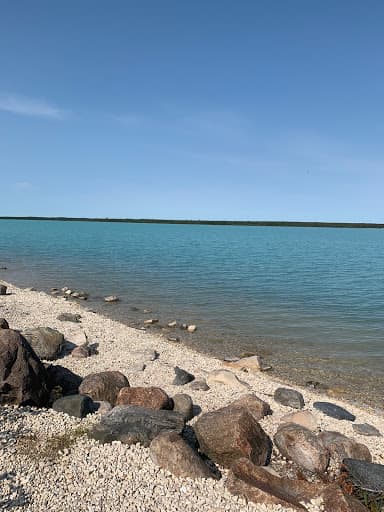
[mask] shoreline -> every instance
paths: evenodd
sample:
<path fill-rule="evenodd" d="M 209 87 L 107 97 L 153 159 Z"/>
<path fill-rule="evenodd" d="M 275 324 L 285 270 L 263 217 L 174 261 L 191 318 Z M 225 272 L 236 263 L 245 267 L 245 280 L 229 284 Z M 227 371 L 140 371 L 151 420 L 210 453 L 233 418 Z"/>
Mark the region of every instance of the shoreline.
<path fill-rule="evenodd" d="M 80 438 L 69 455 L 60 455 L 57 461 L 41 469 L 41 461 L 26 460 L 15 452 L 11 452 L 11 457 L 0 457 L 0 472 L 28 472 L 28 480 L 23 485 L 32 498 L 32 504 L 11 508 L 15 512 L 26 512 L 70 510 L 79 498 L 79 486 L 72 481 L 72 472 L 76 471 L 82 485 L 96 485 L 96 496 L 109 496 L 111 486 L 119 488 L 119 493 L 108 498 L 110 505 L 93 501 L 93 508 L 78 506 L 79 511 L 144 511 L 172 510 L 217 512 L 227 510 L 243 512 L 289 510 L 270 505 L 256 505 L 230 495 L 225 486 L 228 470 L 222 470 L 223 477 L 220 481 L 208 480 L 196 481 L 183 478 L 170 478 L 168 471 L 157 468 L 150 459 L 148 448 L 118 444 L 99 445 L 93 440 Z M 85 305 L 50 296 L 46 292 L 25 290 L 4 281 L 10 293 L 0 297 L 0 316 L 8 320 L 10 328 L 23 330 L 35 327 L 52 327 L 63 333 L 67 341 L 74 340 L 79 332 L 86 332 L 90 342 L 97 345 L 98 354 L 85 359 L 76 359 L 68 355 L 49 362 L 55 365 L 61 365 L 83 377 L 89 373 L 110 370 L 120 371 L 126 375 L 131 386 L 159 386 L 172 396 L 178 393 L 188 393 L 203 414 L 227 405 L 244 395 L 246 391 L 220 385 L 213 386 L 207 391 L 196 391 L 187 386 L 173 386 L 174 367 L 179 366 L 195 375 L 196 380 L 205 380 L 209 372 L 218 369 L 229 369 L 220 360 L 180 344 L 167 341 L 164 337 L 152 331 L 142 331 L 88 310 Z M 315 418 L 319 429 L 339 432 L 369 447 L 374 462 L 384 465 L 384 445 L 382 437 L 368 437 L 355 433 L 350 421 L 340 421 L 324 415 L 313 407 L 314 401 L 329 401 L 345 408 L 356 416 L 356 423 L 369 423 L 384 434 L 384 411 L 363 408 L 309 389 L 294 386 L 304 397 L 305 407 Z M 20 409 L 11 409 L 12 423 L 0 422 L 0 435 L 14 424 L 20 425 L 20 431 L 44 439 L 53 435 L 62 435 L 68 430 L 96 422 L 95 413 L 80 421 L 49 409 L 32 416 Z M 249 386 L 249 391 L 270 404 L 273 414 L 260 420 L 260 424 L 267 434 L 273 437 L 282 417 L 293 410 L 273 400 L 274 391 L 283 383 L 266 372 L 248 373 L 231 368 L 232 372 Z M 138 482 L 114 473 L 124 471 L 128 463 L 133 473 L 146 481 L 145 488 L 152 505 L 141 505 L 143 497 L 134 493 Z M 57 320 L 60 313 L 74 313 L 82 315 L 80 323 Z M 92 474 L 102 471 L 114 474 L 114 482 L 104 476 L 92 481 Z M 60 475 L 64 471 L 70 471 L 71 485 L 65 488 Z M 146 353 L 156 351 L 159 356 L 154 360 L 147 359 Z M 120 502 L 120 495 L 136 504 L 126 509 L 127 502 Z M 143 363 L 147 366 L 142 372 L 136 368 Z M 188 423 L 193 426 L 200 414 Z M 156 490 L 161 488 L 163 493 L 159 496 Z M 95 469 L 90 472 L 90 462 Z M 71 458 L 75 458 L 76 466 Z"/>

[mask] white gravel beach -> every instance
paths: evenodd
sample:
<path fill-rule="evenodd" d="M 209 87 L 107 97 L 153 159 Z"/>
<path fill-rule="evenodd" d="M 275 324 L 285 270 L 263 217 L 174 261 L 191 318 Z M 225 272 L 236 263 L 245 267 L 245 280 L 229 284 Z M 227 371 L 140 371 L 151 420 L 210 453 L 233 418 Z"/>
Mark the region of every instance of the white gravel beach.
<path fill-rule="evenodd" d="M 118 442 L 102 445 L 80 433 L 100 418 L 96 413 L 81 420 L 52 410 L 2 407 L 0 411 L 0 509 L 25 512 L 62 511 L 94 512 L 147 511 L 264 511 L 290 510 L 277 506 L 254 505 L 232 495 L 225 489 L 226 469 L 221 480 L 177 478 L 154 464 L 149 455 L 149 449 L 138 445 L 127 446 Z M 188 384 L 182 387 L 172 385 L 174 374 L 173 367 L 178 366 L 192 373 L 198 380 L 206 378 L 209 371 L 225 367 L 222 361 L 194 351 L 178 343 L 169 342 L 159 333 L 134 329 L 87 310 L 86 304 L 51 296 L 43 292 L 23 290 L 7 283 L 9 294 L 0 297 L 0 316 L 8 320 L 10 328 L 20 330 L 36 327 L 52 327 L 63 333 L 70 343 L 81 330 L 86 333 L 91 344 L 97 344 L 97 354 L 85 359 L 75 359 L 69 355 L 54 361 L 81 376 L 107 370 L 118 370 L 127 376 L 131 386 L 159 386 L 171 396 L 181 392 L 189 394 L 204 413 L 221 407 L 240 397 L 245 392 L 225 385 L 212 386 L 208 391 L 194 391 Z M 338 431 L 366 445 L 372 453 L 373 462 L 384 464 L 384 438 L 358 435 L 352 428 L 352 422 L 332 419 L 312 407 L 315 400 L 331 401 L 344 407 L 356 416 L 356 423 L 368 423 L 384 434 L 384 411 L 358 407 L 308 390 L 296 388 L 304 395 L 306 409 L 313 413 L 321 430 Z M 273 414 L 262 419 L 260 423 L 269 436 L 273 436 L 282 416 L 294 410 L 274 402 L 273 393 L 282 384 L 272 379 L 268 372 L 250 373 L 233 370 L 240 379 L 248 383 L 252 392 L 270 404 Z M 44 444 L 50 439 L 66 434 L 75 431 L 75 439 L 68 449 L 58 450 L 56 457 L 45 457 Z M 57 320 L 59 313 L 77 313 L 82 316 L 79 324 Z M 155 350 L 160 356 L 152 361 L 146 355 Z M 145 371 L 138 371 L 138 364 L 146 364 Z M 383 405 L 382 397 L 378 397 L 378 405 Z M 313 510 L 320 510 L 314 505 Z"/>

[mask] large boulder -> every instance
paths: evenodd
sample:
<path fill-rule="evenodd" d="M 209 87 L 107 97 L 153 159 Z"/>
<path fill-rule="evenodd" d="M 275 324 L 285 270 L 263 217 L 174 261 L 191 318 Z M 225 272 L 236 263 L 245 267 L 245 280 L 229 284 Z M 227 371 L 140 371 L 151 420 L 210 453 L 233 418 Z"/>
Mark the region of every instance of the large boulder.
<path fill-rule="evenodd" d="M 313 501 L 323 504 L 321 509 L 325 512 L 364 512 L 365 508 L 360 502 L 350 496 L 345 496 L 339 486 L 332 484 L 311 483 L 304 480 L 296 480 L 275 476 L 263 468 L 256 466 L 246 459 L 241 459 L 232 466 L 226 484 L 228 489 L 232 494 L 244 497 L 249 501 L 258 504 L 280 506 L 282 511 L 286 509 L 300 511 L 314 510 Z"/>
<path fill-rule="evenodd" d="M 45 406 L 49 398 L 49 392 L 48 377 L 45 368 L 27 341 L 18 332 L 8 329 L 0 329 L 0 405 L 10 404 L 19 405 Z"/>
<path fill-rule="evenodd" d="M 22 333 L 40 359 L 49 360 L 57 359 L 64 345 L 64 338 L 63 334 L 56 330 L 49 327 L 40 327 L 27 330 Z"/>
<path fill-rule="evenodd" d="M 233 462 L 243 457 L 249 458 L 253 462 L 258 465 L 264 465 L 270 453 L 271 443 L 269 438 L 257 421 L 254 418 L 245 408 L 228 406 L 202 415 L 197 421 L 194 426 L 195 431 L 200 447 L 200 451 L 219 464 L 225 467 L 230 467 Z"/>
<path fill-rule="evenodd" d="M 116 405 L 132 405 L 152 409 L 172 409 L 172 403 L 170 398 L 165 391 L 158 387 L 122 387 L 119 392 L 116 401 Z"/>
<path fill-rule="evenodd" d="M 74 395 L 78 394 L 80 385 L 83 379 L 78 375 L 74 373 L 70 370 L 60 365 L 46 364 L 46 370 L 48 377 L 49 388 L 52 389 L 58 387 L 61 389 L 62 395 Z"/>
<path fill-rule="evenodd" d="M 175 432 L 163 432 L 153 439 L 150 445 L 150 454 L 153 462 L 162 468 L 167 470 L 177 477 L 200 478 L 215 478 L 216 476 L 199 456 L 184 440 L 180 435 Z"/>
<path fill-rule="evenodd" d="M 313 473 L 324 473 L 327 468 L 329 461 L 329 455 L 328 451 L 320 439 L 314 433 L 302 426 L 288 423 L 280 426 L 277 431 L 274 437 L 274 442 L 282 456 L 292 461 L 301 468 Z"/>
<path fill-rule="evenodd" d="M 90 396 L 94 401 L 106 401 L 114 405 L 115 405 L 120 389 L 130 386 L 128 380 L 120 371 L 103 371 L 105 372 L 93 373 L 86 376 L 79 387 L 79 393 L 81 394 Z"/>
<path fill-rule="evenodd" d="M 173 431 L 179 434 L 183 431 L 185 423 L 184 419 L 179 413 L 166 410 L 158 410 L 132 406 L 116 406 L 108 413 L 102 417 L 100 423 L 96 425 L 90 434 L 91 437 L 104 443 L 109 443 L 116 440 L 128 445 L 138 443 L 148 447 L 153 439 L 162 432 L 169 431 Z"/>

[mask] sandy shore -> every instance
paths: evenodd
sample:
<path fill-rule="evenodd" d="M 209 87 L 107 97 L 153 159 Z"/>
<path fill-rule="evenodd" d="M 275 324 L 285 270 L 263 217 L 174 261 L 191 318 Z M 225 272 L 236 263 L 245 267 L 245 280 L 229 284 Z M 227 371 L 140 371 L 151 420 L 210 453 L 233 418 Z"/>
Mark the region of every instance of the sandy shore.
<path fill-rule="evenodd" d="M 80 512 L 97 511 L 226 511 L 260 511 L 289 510 L 277 507 L 248 504 L 242 499 L 234 497 L 225 490 L 226 470 L 221 480 L 196 480 L 176 478 L 154 465 L 149 456 L 149 449 L 135 445 L 128 447 L 121 444 L 101 445 L 85 437 L 79 437 L 67 453 L 59 453 L 56 460 L 47 460 L 36 452 L 34 456 L 18 447 L 18 443 L 7 443 L 6 438 L 34 437 L 42 441 L 99 420 L 96 414 L 80 420 L 52 411 L 31 412 L 7 407 L 0 410 L 0 504 L 0 509 L 18 511 L 53 511 L 76 510 Z M 82 330 L 86 332 L 90 343 L 98 343 L 98 353 L 86 359 L 77 359 L 67 356 L 55 361 L 82 376 L 104 370 L 119 370 L 127 376 L 131 386 L 160 386 L 171 396 L 181 392 L 188 393 L 204 413 L 221 407 L 240 397 L 245 392 L 218 385 L 205 392 L 172 385 L 174 366 L 179 366 L 194 374 L 197 379 L 204 379 L 211 370 L 225 367 L 220 360 L 196 352 L 179 344 L 166 341 L 161 335 L 134 329 L 87 310 L 86 305 L 50 296 L 42 292 L 23 290 L 6 283 L 10 294 L 0 297 L 0 317 L 6 318 L 12 328 L 21 330 L 41 326 L 56 328 L 70 341 Z M 356 416 L 356 423 L 369 423 L 384 433 L 384 410 L 363 409 L 306 389 L 295 388 L 304 394 L 305 408 L 313 413 L 321 430 L 336 430 L 369 447 L 374 462 L 384 464 L 384 438 L 362 436 L 355 433 L 350 422 L 336 420 L 326 416 L 313 408 L 313 402 L 319 400 L 331 401 L 346 408 Z M 271 378 L 267 372 L 255 374 L 234 371 L 241 379 L 249 384 L 252 392 L 271 405 L 274 414 L 259 421 L 268 435 L 273 436 L 282 416 L 293 411 L 273 401 L 273 393 L 281 384 Z M 81 324 L 56 320 L 59 314 L 68 312 L 81 314 Z M 148 362 L 144 354 L 149 350 L 157 350 L 160 358 Z M 145 363 L 145 371 L 134 371 L 138 363 Z"/>

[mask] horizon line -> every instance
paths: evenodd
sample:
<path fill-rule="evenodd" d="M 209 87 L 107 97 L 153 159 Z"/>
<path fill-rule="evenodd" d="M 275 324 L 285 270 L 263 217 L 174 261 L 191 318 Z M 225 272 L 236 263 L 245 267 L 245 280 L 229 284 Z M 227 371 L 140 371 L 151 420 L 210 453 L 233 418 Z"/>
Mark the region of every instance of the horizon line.
<path fill-rule="evenodd" d="M 311 221 L 274 221 L 226 220 L 166 219 L 144 218 L 120 218 L 98 217 L 76 217 L 54 216 L 0 216 L 0 220 L 25 220 L 48 221 L 100 222 L 121 223 L 137 223 L 160 224 L 184 224 L 207 225 L 222 225 L 245 226 L 306 227 L 321 227 L 344 228 L 384 228 L 384 223 L 358 222 L 339 222 Z"/>

